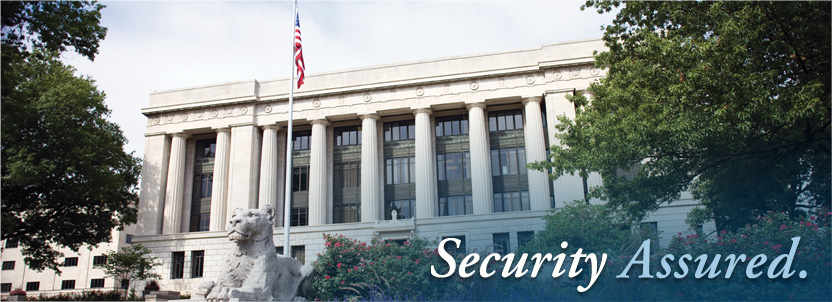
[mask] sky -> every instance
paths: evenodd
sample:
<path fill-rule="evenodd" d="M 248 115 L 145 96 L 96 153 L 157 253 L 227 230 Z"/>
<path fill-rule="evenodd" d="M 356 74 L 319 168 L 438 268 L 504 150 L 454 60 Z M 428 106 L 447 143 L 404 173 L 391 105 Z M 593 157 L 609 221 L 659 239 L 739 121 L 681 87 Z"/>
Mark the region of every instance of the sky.
<path fill-rule="evenodd" d="M 140 110 L 148 106 L 149 94 L 157 91 L 252 79 L 263 80 L 289 77 L 292 59 L 292 1 L 245 2 L 241 1 L 208 2 L 190 1 L 160 2 L 105 2 L 100 23 L 109 29 L 94 62 L 74 53 L 64 53 L 62 60 L 76 68 L 78 74 L 91 77 L 106 94 L 106 104 L 113 111 L 109 119 L 119 124 L 128 140 L 124 150 L 142 158 L 144 149 L 144 134 L 147 120 Z M 307 75 L 359 67 L 454 56 L 533 48 L 546 44 L 566 41 L 598 38 L 602 36 L 602 25 L 611 24 L 614 14 L 599 14 L 591 9 L 580 11 L 581 1 L 382 1 L 301 1 L 298 5 Z"/>

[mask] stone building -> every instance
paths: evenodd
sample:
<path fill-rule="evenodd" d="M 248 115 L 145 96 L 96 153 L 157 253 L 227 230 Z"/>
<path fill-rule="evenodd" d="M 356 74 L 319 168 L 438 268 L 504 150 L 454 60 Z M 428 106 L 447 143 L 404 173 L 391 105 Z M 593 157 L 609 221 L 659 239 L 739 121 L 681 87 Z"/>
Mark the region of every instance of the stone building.
<path fill-rule="evenodd" d="M 512 252 L 544 227 L 542 218 L 549 209 L 561 207 L 565 202 L 585 198 L 587 188 L 600 183 L 600 177 L 565 176 L 551 182 L 546 173 L 526 169 L 525 163 L 546 159 L 548 146 L 559 143 L 554 137 L 558 115 L 574 116 L 575 109 L 565 96 L 585 90 L 592 81 L 604 76 L 605 71 L 593 65 L 593 51 L 604 50 L 602 40 L 586 40 L 544 45 L 538 48 L 401 63 L 308 75 L 302 88 L 295 90 L 293 133 L 287 133 L 289 79 L 243 81 L 151 93 L 148 107 L 142 110 L 147 120 L 139 215 L 134 241 L 149 247 L 161 261 L 162 288 L 169 290 L 188 290 L 218 274 L 230 243 L 223 230 L 234 208 L 254 208 L 269 204 L 277 209 L 274 240 L 280 246 L 283 242 L 283 223 L 292 223 L 291 244 L 294 257 L 310 264 L 324 248 L 323 233 L 336 233 L 368 241 L 374 236 L 401 241 L 411 236 L 433 238 L 459 237 L 469 253 L 493 245 Z M 683 217 L 697 203 L 684 194 L 681 200 L 654 213 L 644 222 L 667 234 L 687 231 Z M 290 222 L 283 222 L 284 190 L 292 190 Z M 291 187 L 284 187 L 286 155 L 293 159 Z M 286 153 L 286 135 L 293 135 L 292 154 Z"/>

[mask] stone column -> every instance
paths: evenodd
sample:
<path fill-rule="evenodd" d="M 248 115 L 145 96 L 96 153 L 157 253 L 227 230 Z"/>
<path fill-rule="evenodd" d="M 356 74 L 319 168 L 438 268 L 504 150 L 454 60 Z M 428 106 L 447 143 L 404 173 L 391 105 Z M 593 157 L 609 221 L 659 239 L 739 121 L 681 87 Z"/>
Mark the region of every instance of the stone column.
<path fill-rule="evenodd" d="M 470 163 L 472 187 L 473 207 L 474 214 L 484 214 L 493 212 L 493 185 L 490 158 L 490 148 L 488 136 L 488 129 L 486 125 L 485 105 L 484 101 L 479 103 L 465 104 L 469 111 L 469 143 L 471 163 Z"/>
<path fill-rule="evenodd" d="M 171 140 L 163 133 L 145 134 L 145 147 L 141 178 L 141 189 L 140 200 L 138 206 L 137 229 L 136 228 L 137 235 L 153 235 L 162 233 L 164 208 L 166 193 L 167 174 L 169 166 Z"/>
<path fill-rule="evenodd" d="M 560 141 L 554 135 L 560 132 L 556 128 L 558 116 L 564 115 L 573 121 L 576 115 L 574 105 L 566 99 L 566 95 L 571 94 L 574 89 L 563 89 L 546 91 L 545 98 L 547 111 L 549 140 L 550 144 L 555 145 L 560 145 Z M 566 174 L 559 177 L 553 181 L 554 194 L 555 198 L 555 208 L 563 207 L 565 202 L 584 199 L 583 188 L 583 180 L 576 172 L 574 175 Z"/>
<path fill-rule="evenodd" d="M 326 143 L 326 129 L 329 124 L 328 120 L 322 119 L 312 120 L 312 129 L 310 147 L 309 186 L 308 203 L 309 201 L 309 212 L 308 221 L 310 226 L 326 224 L 328 207 L 327 206 L 327 181 L 326 152 L 327 148 Z"/>
<path fill-rule="evenodd" d="M 258 198 L 260 147 L 260 133 L 259 128 L 250 123 L 244 124 L 232 125 L 231 134 L 231 140 L 229 174 L 228 205 L 226 212 L 229 219 L 235 208 L 247 209 L 257 207 Z"/>
<path fill-rule="evenodd" d="M 530 97 L 523 100 L 526 122 L 524 129 L 526 158 L 527 162 L 543 161 L 546 160 L 546 149 L 541 110 L 540 103 L 543 97 Z M 549 192 L 549 181 L 547 172 L 528 169 L 528 173 L 530 204 L 531 210 L 545 210 L 550 209 Z"/>
<path fill-rule="evenodd" d="M 430 116 L 432 112 L 429 108 L 421 108 L 415 110 L 415 149 L 416 171 L 416 182 L 415 186 L 416 190 L 416 217 L 420 218 L 435 217 L 438 200 L 437 197 L 437 186 L 436 159 L 433 136 L 431 131 L 432 127 Z"/>
<path fill-rule="evenodd" d="M 220 231 L 225 230 L 229 217 L 226 211 L 227 207 L 228 185 L 229 175 L 230 143 L 231 129 L 227 127 L 217 129 L 216 151 L 214 162 L 214 169 L 212 189 L 211 210 L 210 214 L 209 227 L 209 231 Z"/>
<path fill-rule="evenodd" d="M 362 122 L 361 161 L 361 222 L 374 222 L 379 220 L 381 212 L 381 197 L 379 193 L 379 175 L 378 171 L 379 161 L 377 133 L 377 123 L 379 116 L 375 114 L 361 115 Z"/>
<path fill-rule="evenodd" d="M 264 125 L 262 147 L 261 152 L 259 190 L 259 197 L 258 208 L 268 205 L 275 209 L 275 217 L 282 217 L 283 212 L 282 208 L 278 209 L 277 205 L 278 195 L 277 189 L 278 181 L 278 154 L 277 133 L 280 129 L 280 126 L 276 124 Z"/>
<path fill-rule="evenodd" d="M 184 195 L 184 191 L 186 162 L 186 141 L 191 136 L 183 132 L 173 133 L 169 163 L 164 210 L 163 234 L 167 234 L 180 233 L 181 217 Z"/>

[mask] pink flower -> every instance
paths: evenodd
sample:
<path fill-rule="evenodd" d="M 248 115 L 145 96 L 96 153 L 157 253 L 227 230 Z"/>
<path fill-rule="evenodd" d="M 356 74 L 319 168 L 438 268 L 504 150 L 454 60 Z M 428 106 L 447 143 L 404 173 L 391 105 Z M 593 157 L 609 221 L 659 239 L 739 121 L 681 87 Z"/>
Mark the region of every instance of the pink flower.
<path fill-rule="evenodd" d="M 420 260 L 418 259 L 416 259 L 415 262 L 417 265 L 420 264 Z"/>
<path fill-rule="evenodd" d="M 338 268 L 341 268 L 342 264 L 343 263 L 339 263 L 335 266 Z"/>
<path fill-rule="evenodd" d="M 736 239 L 732 239 L 731 242 L 733 244 L 737 242 L 737 240 Z"/>
<path fill-rule="evenodd" d="M 412 275 L 412 272 L 409 272 L 406 274 L 411 275 Z"/>
<path fill-rule="evenodd" d="M 397 256 L 396 258 L 397 260 L 401 260 L 403 258 L 401 256 Z"/>
<path fill-rule="evenodd" d="M 343 245 L 339 242 L 336 242 L 334 246 L 337 247 L 339 247 Z"/>
<path fill-rule="evenodd" d="M 328 274 L 327 276 L 326 274 L 325 279 L 330 279 L 331 278 Z"/>
<path fill-rule="evenodd" d="M 354 266 L 353 269 L 354 270 L 358 270 L 358 266 Z"/>
<path fill-rule="evenodd" d="M 331 242 L 327 241 L 326 243 L 325 241 L 325 246 L 328 247 L 331 245 Z"/>
<path fill-rule="evenodd" d="M 767 245 L 769 245 L 769 243 L 770 242 L 766 241 L 762 244 Z"/>
<path fill-rule="evenodd" d="M 810 222 L 807 222 L 806 225 L 807 226 L 811 227 L 812 226 L 814 225 Z"/>
<path fill-rule="evenodd" d="M 340 283 L 343 285 L 344 283 L 345 285 L 345 281 L 342 280 Z"/>
<path fill-rule="evenodd" d="M 780 230 L 783 230 L 787 228 L 785 224 L 783 224 L 780 226 Z"/>

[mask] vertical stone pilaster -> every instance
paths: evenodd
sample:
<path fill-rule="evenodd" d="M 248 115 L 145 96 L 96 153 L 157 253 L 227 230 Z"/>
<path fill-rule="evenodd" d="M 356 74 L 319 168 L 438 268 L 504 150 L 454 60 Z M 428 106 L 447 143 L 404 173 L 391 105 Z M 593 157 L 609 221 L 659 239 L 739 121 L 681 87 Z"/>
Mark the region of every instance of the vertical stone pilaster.
<path fill-rule="evenodd" d="M 560 140 L 554 136 L 559 132 L 556 128 L 558 116 L 564 115 L 570 119 L 574 120 L 576 115 L 574 105 L 566 99 L 566 95 L 571 94 L 573 89 L 566 89 L 547 91 L 545 97 L 547 111 L 549 140 L 550 144 L 555 145 L 560 145 Z M 553 181 L 554 194 L 555 198 L 555 208 L 563 207 L 565 202 L 584 199 L 582 178 L 577 173 L 573 175 L 567 174 L 561 176 Z"/>
<path fill-rule="evenodd" d="M 227 207 L 228 185 L 229 176 L 230 144 L 231 129 L 227 127 L 217 129 L 216 151 L 214 162 L 214 169 L 212 189 L 211 210 L 209 224 L 209 231 L 220 231 L 225 229 L 226 223 L 230 217 L 226 211 Z"/>
<path fill-rule="evenodd" d="M 164 133 L 146 134 L 144 158 L 142 168 L 142 175 L 140 200 L 138 206 L 137 229 L 137 235 L 153 235 L 162 233 L 164 207 L 165 203 L 167 179 L 167 175 L 169 167 L 171 141 Z"/>
<path fill-rule="evenodd" d="M 486 125 L 485 107 L 485 103 L 480 102 L 478 103 L 466 104 L 469 114 L 469 146 L 471 162 L 471 176 L 472 186 L 473 208 L 474 214 L 484 214 L 493 212 L 493 185 L 490 158 L 490 149 L 488 137 L 488 129 Z"/>
<path fill-rule="evenodd" d="M 362 122 L 361 171 L 361 222 L 374 222 L 380 219 L 382 204 L 381 197 L 379 193 L 379 155 L 377 151 L 378 147 L 378 135 L 376 126 L 380 116 L 374 114 L 361 115 Z"/>
<path fill-rule="evenodd" d="M 228 199 L 226 212 L 229 217 L 233 214 L 233 210 L 236 208 L 248 209 L 257 207 L 258 185 L 259 185 L 260 135 L 259 130 L 255 125 L 250 124 L 233 125 L 231 131 L 231 138 Z"/>
<path fill-rule="evenodd" d="M 531 97 L 523 100 L 526 123 L 524 127 L 525 145 L 527 163 L 546 160 L 546 149 L 541 110 L 540 104 L 542 97 Z M 528 173 L 530 204 L 531 210 L 545 210 L 550 209 L 549 192 L 549 181 L 547 172 L 528 169 Z"/>
<path fill-rule="evenodd" d="M 435 217 L 438 200 L 437 197 L 437 179 L 435 159 L 436 159 L 433 136 L 431 130 L 432 128 L 430 116 L 432 112 L 429 108 L 422 108 L 414 110 L 415 118 L 415 149 L 416 171 L 416 217 L 420 218 Z"/>
<path fill-rule="evenodd" d="M 275 220 L 282 220 L 283 209 L 277 207 L 277 201 L 278 197 L 277 193 L 278 171 L 278 154 L 277 133 L 280 129 L 280 126 L 275 124 L 264 125 L 263 136 L 263 140 L 261 152 L 259 188 L 259 194 L 258 209 L 268 205 L 275 209 L 275 216 L 280 218 Z"/>
<path fill-rule="evenodd" d="M 172 139 L 167 182 L 164 209 L 163 234 L 168 234 L 179 233 L 181 225 L 180 220 L 183 206 L 186 162 L 186 143 L 190 135 L 181 132 L 173 134 Z"/>
<path fill-rule="evenodd" d="M 327 145 L 326 134 L 326 129 L 330 122 L 324 119 L 312 120 L 312 128 L 310 148 L 309 191 L 309 212 L 308 221 L 310 226 L 315 225 L 322 225 L 327 223 L 327 211 L 329 210 L 327 206 L 327 169 L 326 165 L 327 161 L 326 156 Z"/>

